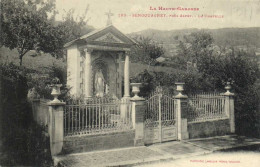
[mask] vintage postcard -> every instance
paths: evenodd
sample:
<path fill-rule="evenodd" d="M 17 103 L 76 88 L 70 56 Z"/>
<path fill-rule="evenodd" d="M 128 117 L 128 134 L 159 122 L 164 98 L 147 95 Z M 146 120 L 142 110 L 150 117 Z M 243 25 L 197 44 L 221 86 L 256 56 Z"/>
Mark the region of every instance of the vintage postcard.
<path fill-rule="evenodd" d="M 90 0 L 1 0 L 0 96 L 0 166 L 45 166 L 74 167 L 87 166 L 128 166 L 211 167 L 260 167 L 260 4 L 260 0 Z"/>

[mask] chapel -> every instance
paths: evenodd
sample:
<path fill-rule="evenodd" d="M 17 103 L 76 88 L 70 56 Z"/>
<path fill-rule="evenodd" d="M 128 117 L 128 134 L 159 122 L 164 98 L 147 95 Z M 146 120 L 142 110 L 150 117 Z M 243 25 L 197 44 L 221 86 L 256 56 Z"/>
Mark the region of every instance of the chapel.
<path fill-rule="evenodd" d="M 77 97 L 82 96 L 86 98 L 110 96 L 119 98 L 126 97 L 124 98 L 130 97 L 129 68 L 129 52 L 131 48 L 135 43 L 134 41 L 121 32 L 108 21 L 108 25 L 100 30 L 95 30 L 72 41 L 65 44 L 65 48 L 67 52 L 67 84 L 70 88 L 70 94 Z"/>

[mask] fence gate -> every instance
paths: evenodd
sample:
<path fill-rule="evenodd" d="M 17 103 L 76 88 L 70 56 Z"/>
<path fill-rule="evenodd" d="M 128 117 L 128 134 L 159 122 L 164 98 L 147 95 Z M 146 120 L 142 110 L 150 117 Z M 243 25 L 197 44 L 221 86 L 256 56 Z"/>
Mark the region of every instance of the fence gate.
<path fill-rule="evenodd" d="M 174 99 L 169 96 L 164 94 L 161 88 L 157 88 L 156 91 L 151 94 L 147 100 L 147 108 L 145 112 L 145 144 L 149 144 L 167 141 L 174 140 L 178 139 L 177 138 L 177 132 L 176 113 L 174 109 L 175 108 L 174 103 Z"/>

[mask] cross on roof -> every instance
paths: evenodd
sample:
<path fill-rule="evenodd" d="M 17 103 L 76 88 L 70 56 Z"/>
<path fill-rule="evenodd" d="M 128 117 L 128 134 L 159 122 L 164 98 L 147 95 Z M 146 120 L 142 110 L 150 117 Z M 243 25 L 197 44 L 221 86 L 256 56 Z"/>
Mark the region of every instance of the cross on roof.
<path fill-rule="evenodd" d="M 108 19 L 107 22 L 107 26 L 110 25 L 112 25 L 111 15 L 112 16 L 115 14 L 111 13 L 111 10 L 108 10 L 110 11 L 104 14 L 107 15 Z"/>

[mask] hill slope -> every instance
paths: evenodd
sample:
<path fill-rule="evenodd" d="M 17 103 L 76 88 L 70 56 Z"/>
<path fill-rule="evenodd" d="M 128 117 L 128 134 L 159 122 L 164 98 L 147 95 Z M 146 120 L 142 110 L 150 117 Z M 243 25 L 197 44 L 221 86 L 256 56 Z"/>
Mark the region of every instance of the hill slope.
<path fill-rule="evenodd" d="M 181 41 L 185 35 L 189 35 L 190 33 L 195 32 L 202 30 L 206 32 L 208 32 L 212 35 L 214 39 L 216 44 L 220 46 L 230 46 L 245 47 L 249 47 L 260 48 L 260 27 L 255 27 L 257 28 L 233 28 L 211 29 L 189 29 L 175 30 L 165 31 L 159 30 L 149 29 L 142 31 L 129 34 L 127 34 L 131 37 L 135 37 L 133 36 L 139 35 L 152 38 L 155 41 L 163 45 L 163 46 L 166 50 L 166 56 L 172 56 L 176 55 L 176 49 L 180 39 Z"/>

